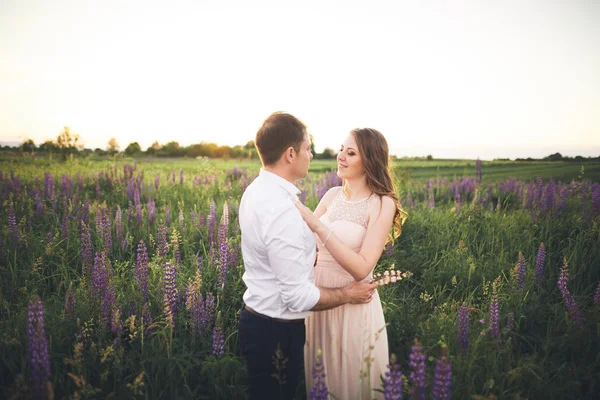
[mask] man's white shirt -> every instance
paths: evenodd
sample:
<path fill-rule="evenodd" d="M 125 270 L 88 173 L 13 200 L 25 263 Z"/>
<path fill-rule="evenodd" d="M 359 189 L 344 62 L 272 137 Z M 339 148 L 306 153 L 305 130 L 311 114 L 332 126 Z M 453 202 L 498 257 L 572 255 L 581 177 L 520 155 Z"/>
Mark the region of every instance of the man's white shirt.
<path fill-rule="evenodd" d="M 298 188 L 287 180 L 262 168 L 259 175 L 246 189 L 240 202 L 239 218 L 242 235 L 242 253 L 245 269 L 243 280 L 247 287 L 243 297 L 245 304 L 257 312 L 271 317 L 285 319 L 297 319 L 307 317 L 320 298 L 319 290 L 314 283 L 314 263 L 316 254 L 316 244 L 314 234 L 308 227 L 294 203 L 297 199 Z"/>

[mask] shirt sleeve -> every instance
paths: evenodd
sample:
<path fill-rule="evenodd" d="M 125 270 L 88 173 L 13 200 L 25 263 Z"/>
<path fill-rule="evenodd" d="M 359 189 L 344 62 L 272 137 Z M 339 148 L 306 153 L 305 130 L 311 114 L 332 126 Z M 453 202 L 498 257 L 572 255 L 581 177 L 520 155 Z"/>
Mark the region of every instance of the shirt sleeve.
<path fill-rule="evenodd" d="M 265 230 L 265 241 L 269 263 L 275 276 L 283 304 L 292 312 L 302 312 L 311 310 L 317 303 L 320 297 L 320 291 L 309 278 L 314 260 L 308 260 L 305 235 L 306 226 L 299 212 L 292 204 L 292 208 L 287 205 L 271 212 L 272 219 Z"/>

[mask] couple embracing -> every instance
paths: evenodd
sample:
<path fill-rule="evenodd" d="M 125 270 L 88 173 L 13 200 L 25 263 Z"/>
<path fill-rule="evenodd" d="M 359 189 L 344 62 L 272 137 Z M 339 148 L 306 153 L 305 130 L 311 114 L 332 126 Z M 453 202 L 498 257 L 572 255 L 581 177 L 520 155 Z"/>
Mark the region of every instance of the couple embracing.
<path fill-rule="evenodd" d="M 247 287 L 239 322 L 239 344 L 249 370 L 249 399 L 293 399 L 304 367 L 308 393 L 314 381 L 311 371 L 318 350 L 322 356 L 328 390 L 337 399 L 371 399 L 381 394 L 371 390 L 379 387 L 388 362 L 388 346 L 383 311 L 372 273 L 386 243 L 399 235 L 406 215 L 400 206 L 389 169 L 388 145 L 382 134 L 374 129 L 354 129 L 341 145 L 338 157 L 338 174 L 344 185 L 328 190 L 313 213 L 298 200 L 299 191 L 294 182 L 305 177 L 312 157 L 310 138 L 305 125 L 293 115 L 277 112 L 268 117 L 257 133 L 255 143 L 263 166 L 258 177 L 249 185 L 242 197 L 239 214 L 242 237 L 242 252 L 245 270 L 243 279 Z"/>

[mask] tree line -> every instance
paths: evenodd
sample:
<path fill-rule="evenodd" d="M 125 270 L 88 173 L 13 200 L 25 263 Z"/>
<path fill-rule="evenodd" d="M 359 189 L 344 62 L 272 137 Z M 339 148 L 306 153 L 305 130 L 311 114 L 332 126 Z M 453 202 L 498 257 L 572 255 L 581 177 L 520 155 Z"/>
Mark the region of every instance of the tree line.
<path fill-rule="evenodd" d="M 182 147 L 177 141 L 170 141 L 164 144 L 155 141 L 144 150 L 138 142 L 131 142 L 122 150 L 116 138 L 111 138 L 104 149 L 100 148 L 85 148 L 79 135 L 73 132 L 66 126 L 56 139 L 43 142 L 38 147 L 32 139 L 27 139 L 18 146 L 12 147 L 8 146 L 0 147 L 1 151 L 19 152 L 23 155 L 48 154 L 55 154 L 64 159 L 73 156 L 116 156 L 141 157 L 145 156 L 158 157 L 181 157 L 196 158 L 200 157 L 228 159 L 258 159 L 258 154 L 253 140 L 249 141 L 244 145 L 229 146 L 208 142 L 202 142 Z M 315 152 L 313 139 L 312 150 L 315 159 L 332 159 L 336 158 L 336 151 L 326 147 L 320 154 Z"/>

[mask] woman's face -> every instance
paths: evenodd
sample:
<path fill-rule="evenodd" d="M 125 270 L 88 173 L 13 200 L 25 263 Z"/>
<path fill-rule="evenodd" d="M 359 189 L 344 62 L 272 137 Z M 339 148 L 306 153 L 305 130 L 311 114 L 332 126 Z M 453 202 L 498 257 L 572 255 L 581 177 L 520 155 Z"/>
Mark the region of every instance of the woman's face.
<path fill-rule="evenodd" d="M 362 159 L 358 149 L 358 146 L 354 137 L 351 133 L 342 144 L 337 157 L 338 167 L 338 176 L 342 179 L 351 179 L 359 177 L 365 173 Z"/>

